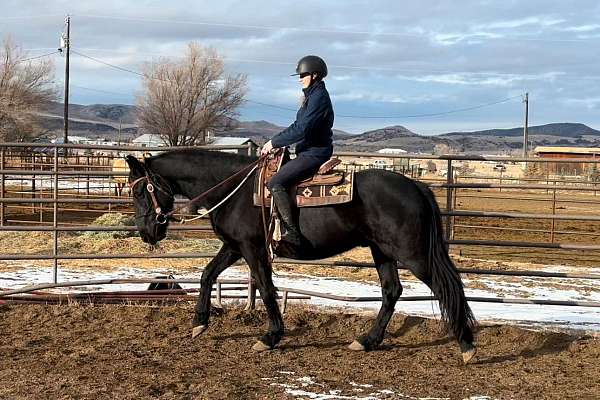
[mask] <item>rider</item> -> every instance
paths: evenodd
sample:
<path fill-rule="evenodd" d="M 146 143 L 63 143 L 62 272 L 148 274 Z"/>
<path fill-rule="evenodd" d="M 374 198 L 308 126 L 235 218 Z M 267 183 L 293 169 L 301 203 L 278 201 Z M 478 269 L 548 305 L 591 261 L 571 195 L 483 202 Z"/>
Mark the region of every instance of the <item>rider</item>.
<path fill-rule="evenodd" d="M 283 165 L 279 171 L 275 174 L 268 185 L 286 231 L 281 239 L 298 247 L 301 243 L 301 235 L 293 217 L 291 199 L 287 192 L 293 185 L 311 176 L 318 171 L 319 167 L 330 158 L 333 152 L 332 135 L 332 128 L 334 120 L 334 114 L 331 101 L 323 80 L 327 75 L 327 65 L 321 57 L 309 55 L 299 59 L 296 69 L 296 73 L 291 76 L 298 75 L 304 94 L 304 99 L 297 113 L 296 121 L 287 128 L 273 137 L 263 146 L 261 154 L 266 154 L 274 148 L 278 148 L 296 144 L 296 158 Z"/>

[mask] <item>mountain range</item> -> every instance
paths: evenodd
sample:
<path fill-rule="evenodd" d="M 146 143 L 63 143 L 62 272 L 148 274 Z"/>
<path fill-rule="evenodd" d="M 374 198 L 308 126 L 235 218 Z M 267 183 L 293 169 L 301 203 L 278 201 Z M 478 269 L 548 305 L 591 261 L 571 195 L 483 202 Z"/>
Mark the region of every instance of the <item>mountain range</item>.
<path fill-rule="evenodd" d="M 411 153 L 449 152 L 479 154 L 508 154 L 521 152 L 523 143 L 523 127 L 465 132 L 450 132 L 438 135 L 420 135 L 400 125 L 396 125 L 368 131 L 361 134 L 351 134 L 334 128 L 334 142 L 337 150 L 358 151 L 375 151 L 385 148 L 400 148 Z M 69 108 L 70 134 L 89 137 L 103 137 L 109 140 L 127 141 L 139 135 L 136 123 L 137 108 L 133 105 L 107 104 L 83 105 L 71 104 Z M 600 146 L 600 131 L 579 123 L 552 123 L 528 127 L 530 148 L 541 145 L 548 146 L 572 146 L 593 147 Z M 266 121 L 234 121 L 232 129 L 216 133 L 217 136 L 228 136 L 249 137 L 260 145 L 285 128 Z M 40 125 L 50 135 L 61 136 L 63 124 L 62 116 L 64 107 L 62 103 L 52 103 L 38 114 Z"/>

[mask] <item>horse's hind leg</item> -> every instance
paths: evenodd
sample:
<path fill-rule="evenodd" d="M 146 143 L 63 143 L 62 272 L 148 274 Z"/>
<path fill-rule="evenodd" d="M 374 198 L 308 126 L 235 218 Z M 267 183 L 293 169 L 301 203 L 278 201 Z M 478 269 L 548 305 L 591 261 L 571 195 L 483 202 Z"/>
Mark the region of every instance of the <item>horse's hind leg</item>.
<path fill-rule="evenodd" d="M 464 317 L 458 319 L 462 322 L 457 325 L 451 325 L 451 329 L 454 336 L 458 342 L 463 358 L 463 362 L 467 363 L 476 355 L 476 348 L 473 343 L 474 339 L 472 328 Z M 430 288 L 433 293 L 440 299 L 440 290 L 451 290 L 448 288 L 443 289 L 435 287 L 431 274 L 426 267 L 426 260 L 419 262 L 407 263 L 408 267 L 413 274 Z M 459 291 L 453 295 L 462 301 L 466 302 L 465 296 L 461 286 Z M 440 309 L 442 306 L 440 303 Z"/>
<path fill-rule="evenodd" d="M 277 301 L 277 291 L 272 280 L 272 268 L 268 260 L 268 255 L 263 245 L 255 245 L 248 243 L 241 246 L 242 253 L 251 270 L 252 276 L 256 281 L 262 300 L 267 312 L 269 321 L 267 333 L 260 338 L 252 348 L 256 351 L 272 350 L 284 335 L 284 325 L 282 316 Z"/>
<path fill-rule="evenodd" d="M 368 333 L 360 337 L 349 346 L 350 349 L 359 351 L 366 350 L 370 350 L 380 344 L 383 340 L 386 328 L 394 312 L 396 303 L 402 292 L 402 288 L 397 271 L 396 262 L 384 256 L 378 248 L 372 247 L 372 252 L 378 274 L 380 279 L 382 292 L 382 304 L 377 317 L 372 327 Z"/>

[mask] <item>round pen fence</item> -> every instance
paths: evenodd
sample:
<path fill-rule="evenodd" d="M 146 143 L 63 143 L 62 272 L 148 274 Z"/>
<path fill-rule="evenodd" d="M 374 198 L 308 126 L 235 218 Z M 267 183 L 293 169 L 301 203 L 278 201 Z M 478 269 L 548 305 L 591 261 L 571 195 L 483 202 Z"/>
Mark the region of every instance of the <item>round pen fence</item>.
<path fill-rule="evenodd" d="M 25 232 L 50 232 L 52 251 L 46 254 L 1 253 L 0 260 L 50 260 L 53 264 L 52 282 L 0 292 L 0 301 L 13 303 L 81 301 L 102 302 L 191 301 L 194 290 L 127 291 L 59 294 L 44 292 L 50 288 L 124 283 L 137 284 L 182 282 L 200 284 L 199 280 L 164 280 L 152 278 L 64 281 L 60 279 L 60 262 L 64 260 L 133 259 L 139 258 L 178 259 L 213 258 L 213 253 L 202 253 L 96 254 L 92 253 L 66 254 L 59 251 L 60 234 L 66 232 L 136 231 L 135 226 L 101 226 L 88 223 L 95 216 L 114 211 L 132 214 L 132 201 L 125 186 L 127 171 L 115 161 L 130 153 L 139 155 L 171 149 L 167 147 L 96 146 L 68 144 L 51 144 L 17 143 L 2 143 L 0 147 L 0 231 Z M 467 156 L 399 155 L 372 153 L 338 152 L 343 168 L 359 170 L 371 166 L 368 160 L 387 159 L 392 170 L 427 182 L 435 191 L 444 219 L 445 237 L 452 251 L 460 251 L 467 246 L 513 248 L 530 248 L 593 252 L 600 250 L 599 233 L 556 228 L 557 221 L 571 221 L 575 224 L 600 222 L 600 215 L 592 213 L 600 203 L 596 198 L 598 183 L 588 177 L 564 177 L 539 174 L 534 178 L 515 178 L 504 175 L 502 170 L 495 176 L 470 174 L 465 163 L 514 163 L 522 166 L 571 163 L 596 165 L 596 160 L 573 158 L 552 159 Z M 474 198 L 530 202 L 539 202 L 550 206 L 548 213 L 486 210 L 464 210 L 459 207 L 461 199 Z M 459 268 L 461 274 L 584 279 L 598 280 L 600 275 L 583 272 L 569 273 L 522 270 Z M 252 278 L 238 280 L 219 279 L 213 291 L 217 302 L 224 298 L 246 298 L 248 307 L 254 307 L 256 293 Z M 284 309 L 288 299 L 306 299 L 317 297 L 350 302 L 382 301 L 380 297 L 352 297 L 279 286 Z M 469 301 L 482 302 L 600 307 L 600 302 L 568 300 L 470 297 Z M 544 241 L 524 240 L 467 239 L 456 236 L 458 231 L 477 232 L 511 232 L 517 235 L 528 234 L 547 237 Z M 493 219 L 551 221 L 549 228 L 487 226 L 472 222 Z M 302 261 L 276 258 L 275 263 L 321 265 L 357 268 L 371 268 L 371 263 L 347 262 L 331 260 Z M 207 220 L 187 225 L 171 225 L 170 230 L 196 232 L 210 235 L 212 231 Z M 420 178 L 427 162 L 435 162 L 446 165 L 445 174 Z M 252 146 L 206 146 L 212 150 L 240 151 L 252 155 Z M 558 212 L 567 203 L 584 208 L 587 213 L 575 214 Z M 560 242 L 559 237 L 575 237 L 590 239 L 585 243 Z M 401 301 L 433 300 L 430 296 L 404 296 Z M 61 217 L 69 213 L 79 216 L 79 220 L 64 221 Z M 243 288 L 247 294 L 228 294 Z M 488 195 L 483 191 L 494 191 L 494 196 Z"/>

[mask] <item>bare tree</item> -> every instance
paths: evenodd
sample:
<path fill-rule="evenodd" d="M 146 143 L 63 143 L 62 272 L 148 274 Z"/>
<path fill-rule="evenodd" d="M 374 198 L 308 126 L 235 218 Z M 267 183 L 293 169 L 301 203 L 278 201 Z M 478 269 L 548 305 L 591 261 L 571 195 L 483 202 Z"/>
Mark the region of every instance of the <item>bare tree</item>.
<path fill-rule="evenodd" d="M 34 136 L 38 128 L 35 113 L 40 107 L 49 102 L 57 99 L 57 92 L 53 85 L 53 74 L 54 70 L 53 63 L 47 59 L 27 60 L 27 55 L 10 37 L 4 39 L 0 51 L 0 140 L 7 141 L 23 141 Z"/>
<path fill-rule="evenodd" d="M 140 128 L 149 133 L 159 135 L 166 144 L 173 146 L 204 144 L 208 130 L 219 129 L 230 123 L 232 118 L 238 115 L 236 111 L 243 101 L 246 90 L 246 75 L 224 76 L 224 61 L 213 48 L 205 48 L 193 42 L 188 45 L 187 51 L 183 59 L 179 61 L 163 59 L 145 66 L 143 82 L 144 92 L 137 100 L 139 110 L 138 117 Z"/>

